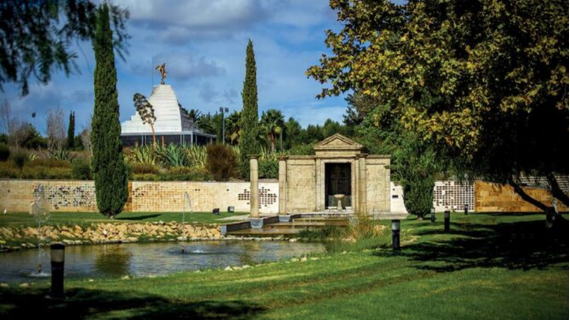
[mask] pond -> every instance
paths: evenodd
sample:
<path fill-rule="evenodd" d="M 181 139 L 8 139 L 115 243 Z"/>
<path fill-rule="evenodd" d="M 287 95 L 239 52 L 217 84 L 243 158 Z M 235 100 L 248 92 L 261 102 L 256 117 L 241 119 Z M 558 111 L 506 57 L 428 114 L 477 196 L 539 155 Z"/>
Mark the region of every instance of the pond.
<path fill-rule="evenodd" d="M 216 268 L 224 268 L 228 266 L 239 266 L 285 259 L 302 256 L 311 253 L 321 253 L 326 251 L 325 246 L 317 243 L 306 243 L 279 241 L 209 241 L 205 242 L 129 244 L 89 245 L 85 246 L 67 246 L 65 252 L 65 278 L 86 278 L 93 279 L 105 277 L 118 277 L 129 276 L 134 277 L 157 276 L 180 272 Z M 0 254 L 0 282 L 24 282 L 48 278 L 50 274 L 50 268 L 49 247 L 45 247 L 39 259 L 38 250 L 26 250 Z M 41 261 L 43 271 L 39 275 L 37 269 L 38 261 Z"/>

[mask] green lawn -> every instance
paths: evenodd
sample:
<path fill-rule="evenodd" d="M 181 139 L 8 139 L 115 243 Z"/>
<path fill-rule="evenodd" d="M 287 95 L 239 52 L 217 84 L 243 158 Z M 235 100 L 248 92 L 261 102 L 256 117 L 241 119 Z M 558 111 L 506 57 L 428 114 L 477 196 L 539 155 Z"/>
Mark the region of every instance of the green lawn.
<path fill-rule="evenodd" d="M 180 212 L 155 213 L 151 212 L 144 213 L 138 212 L 123 212 L 114 219 L 110 219 L 97 212 L 52 212 L 47 224 L 54 225 L 59 225 L 63 224 L 67 225 L 97 223 L 135 223 L 161 221 L 168 222 L 173 221 L 182 222 L 183 214 Z M 185 213 L 185 221 L 192 223 L 211 223 L 224 224 L 230 221 L 219 219 L 238 215 L 244 215 L 248 213 L 227 213 L 221 212 L 220 215 L 215 215 L 210 212 Z M 0 214 L 0 227 L 5 226 L 32 226 L 37 224 L 33 216 L 28 213 L 19 212 L 15 213 L 12 212 L 4 215 Z"/>
<path fill-rule="evenodd" d="M 543 215 L 457 214 L 452 217 L 451 233 L 444 235 L 441 215 L 435 225 L 427 221 L 407 220 L 402 223 L 405 245 L 398 255 L 389 250 L 389 235 L 354 245 L 338 245 L 333 252 L 312 257 L 305 262 L 282 261 L 236 271 L 213 270 L 197 273 L 183 273 L 160 278 L 118 279 L 66 282 L 66 301 L 44 300 L 48 290 L 48 283 L 37 283 L 27 288 L 13 286 L 0 289 L 0 317 L 25 318 L 40 313 L 45 317 L 108 318 L 128 317 L 141 318 L 216 318 L 375 319 L 569 319 L 568 224 L 556 230 L 545 230 Z"/>

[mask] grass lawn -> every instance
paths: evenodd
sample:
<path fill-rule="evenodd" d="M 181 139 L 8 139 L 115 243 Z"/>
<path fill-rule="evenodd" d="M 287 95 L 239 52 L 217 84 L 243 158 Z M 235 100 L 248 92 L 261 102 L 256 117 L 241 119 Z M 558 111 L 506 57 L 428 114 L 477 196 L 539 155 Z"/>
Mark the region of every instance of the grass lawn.
<path fill-rule="evenodd" d="M 47 224 L 52 225 L 67 225 L 97 223 L 135 223 L 161 221 L 168 222 L 173 221 L 182 222 L 183 214 L 180 212 L 155 213 L 151 212 L 144 213 L 138 212 L 124 212 L 120 214 L 114 219 L 110 219 L 97 212 L 52 212 Z M 189 223 L 196 223 L 211 224 L 209 223 L 224 224 L 232 221 L 220 220 L 220 219 L 232 216 L 248 214 L 249 213 L 230 213 L 220 212 L 220 215 L 215 215 L 210 212 L 194 212 L 185 214 L 185 221 Z M 35 226 L 37 224 L 33 216 L 28 213 L 22 212 L 12 213 L 4 214 L 0 214 L 0 227 L 5 226 Z"/>
<path fill-rule="evenodd" d="M 436 224 L 410 219 L 402 223 L 405 245 L 399 254 L 394 254 L 389 247 L 389 235 L 355 244 L 337 244 L 331 252 L 311 257 L 305 262 L 280 261 L 237 271 L 210 270 L 198 273 L 184 273 L 158 278 L 89 280 L 66 281 L 66 301 L 44 300 L 50 285 L 42 281 L 29 287 L 0 287 L 0 317 L 5 318 L 27 318 L 39 313 L 46 317 L 103 318 L 133 317 L 138 318 L 189 318 L 350 319 L 569 319 L 569 304 L 568 224 L 556 230 L 545 230 L 543 215 L 455 214 L 452 218 L 451 233 L 444 234 L 441 214 Z"/>

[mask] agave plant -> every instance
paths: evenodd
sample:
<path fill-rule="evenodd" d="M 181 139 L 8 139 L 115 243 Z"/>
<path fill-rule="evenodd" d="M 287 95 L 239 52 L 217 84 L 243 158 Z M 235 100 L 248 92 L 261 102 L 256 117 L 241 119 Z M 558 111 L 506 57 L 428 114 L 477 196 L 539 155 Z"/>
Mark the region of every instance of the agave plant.
<path fill-rule="evenodd" d="M 190 165 L 196 168 L 202 169 L 206 167 L 207 159 L 207 150 L 205 146 L 190 146 L 185 149 L 187 158 Z"/>
<path fill-rule="evenodd" d="M 137 146 L 132 148 L 132 149 L 129 153 L 125 153 L 126 157 L 129 162 L 144 164 L 149 165 L 155 165 L 157 161 L 157 156 L 153 148 L 149 146 Z"/>
<path fill-rule="evenodd" d="M 185 152 L 184 147 L 173 144 L 168 144 L 170 145 L 164 147 L 160 147 L 156 149 L 160 157 L 162 162 L 166 165 L 172 167 L 179 167 L 188 165 L 188 159 Z"/>
<path fill-rule="evenodd" d="M 58 148 L 51 151 L 49 151 L 49 157 L 56 160 L 69 161 L 73 160 L 73 156 L 71 155 L 70 151 L 62 148 Z"/>

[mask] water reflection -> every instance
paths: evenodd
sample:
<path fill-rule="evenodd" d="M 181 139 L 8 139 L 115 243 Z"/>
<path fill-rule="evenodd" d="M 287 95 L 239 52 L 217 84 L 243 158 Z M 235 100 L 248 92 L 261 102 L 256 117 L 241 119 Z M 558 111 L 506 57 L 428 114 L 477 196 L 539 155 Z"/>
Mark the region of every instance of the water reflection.
<path fill-rule="evenodd" d="M 98 273 L 105 275 L 113 276 L 117 276 L 128 275 L 130 267 L 130 259 L 132 255 L 131 251 L 126 250 L 124 246 L 114 246 L 102 245 L 102 249 L 97 255 L 95 259 L 95 267 Z"/>
<path fill-rule="evenodd" d="M 314 252 L 325 252 L 326 248 L 322 244 L 312 243 L 294 243 L 279 241 L 256 241 L 238 242 L 212 241 L 210 242 L 191 242 L 181 244 L 173 243 L 133 244 L 123 244 L 84 246 L 71 246 L 66 248 L 65 274 L 67 278 L 88 278 L 134 276 L 146 276 L 163 275 L 171 273 L 212 268 L 221 268 L 272 261 L 301 256 Z M 15 282 L 30 281 L 30 275 L 34 272 L 37 262 L 36 252 L 31 250 L 0 254 L 0 282 Z M 49 273 L 49 257 L 45 263 L 44 272 Z"/>

